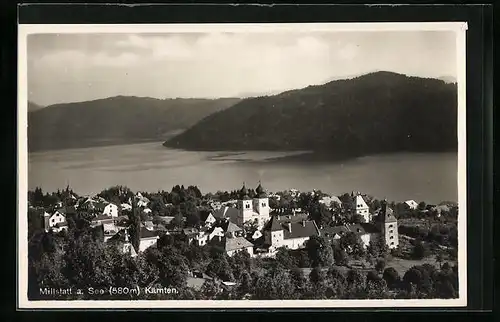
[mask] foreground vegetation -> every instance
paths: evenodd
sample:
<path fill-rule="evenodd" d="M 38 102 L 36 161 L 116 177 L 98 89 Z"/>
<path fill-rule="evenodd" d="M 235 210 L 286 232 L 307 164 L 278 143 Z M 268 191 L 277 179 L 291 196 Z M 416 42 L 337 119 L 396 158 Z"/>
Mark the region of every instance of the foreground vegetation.
<path fill-rule="evenodd" d="M 321 299 L 458 298 L 458 269 L 453 238 L 427 238 L 437 224 L 453 226 L 457 216 L 450 214 L 424 219 L 431 227 L 427 234 L 420 233 L 414 237 L 400 237 L 401 248 L 390 252 L 381 240 L 375 240 L 365 249 L 357 234 L 347 234 L 338 240 L 330 241 L 322 237 L 312 236 L 303 250 L 279 249 L 275 258 L 253 258 L 243 251 L 230 258 L 219 247 L 208 245 L 201 247 L 188 243 L 184 235 L 161 235 L 156 247 L 149 248 L 134 258 L 122 253 L 116 243 L 102 241 L 102 229 L 90 227 L 88 219 L 92 214 L 77 211 L 67 214 L 68 230 L 57 233 L 43 231 L 33 207 L 29 214 L 28 282 L 30 299 L 100 299 Z M 230 200 L 236 192 L 221 192 L 203 195 L 197 187 L 176 187 L 169 192 L 141 193 L 151 199 L 150 207 L 153 211 L 149 218 L 135 212 L 126 213 L 132 221 L 158 218 L 166 214 L 175 216 L 168 229 L 197 226 L 200 221 L 200 212 L 206 209 L 207 200 Z M 336 224 L 340 221 L 355 221 L 357 217 L 349 215 L 348 207 L 329 210 L 317 202 L 321 192 L 314 194 L 304 194 L 295 199 L 284 193 L 275 206 L 302 206 L 318 224 Z M 166 287 L 175 288 L 176 294 L 102 294 L 97 297 L 89 293 L 55 296 L 41 295 L 40 288 L 66 288 L 87 290 L 89 287 L 107 289 L 111 286 L 133 288 Z M 45 195 L 39 188 L 29 193 L 29 204 L 49 210 L 59 202 L 71 206 L 77 202 L 76 194 L 68 189 Z M 125 187 L 114 187 L 103 191 L 100 195 L 109 201 L 125 202 L 135 194 Z M 201 287 L 195 287 L 191 282 L 195 271 L 206 273 Z M 401 220 L 422 220 L 418 211 L 403 214 Z M 371 207 L 376 207 L 377 199 L 367 198 Z M 451 232 L 438 229 L 439 235 L 448 236 Z M 450 248 L 442 248 L 439 242 L 450 243 Z M 236 283 L 228 287 L 222 281 Z M 332 220 L 332 212 L 337 214 L 336 219 Z"/>

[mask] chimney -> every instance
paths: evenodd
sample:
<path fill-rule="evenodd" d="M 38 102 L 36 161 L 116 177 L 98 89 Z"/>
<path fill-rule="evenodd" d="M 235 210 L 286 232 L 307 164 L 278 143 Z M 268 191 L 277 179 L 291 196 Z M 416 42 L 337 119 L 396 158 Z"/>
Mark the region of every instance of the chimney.
<path fill-rule="evenodd" d="M 306 221 L 304 220 L 302 220 L 302 226 L 305 227 L 306 225 Z"/>
<path fill-rule="evenodd" d="M 278 215 L 277 218 L 277 220 L 280 220 L 280 215 Z"/>
<path fill-rule="evenodd" d="M 287 223 L 288 229 L 288 230 L 291 234 L 291 225 L 292 227 L 291 222 L 289 222 Z"/>

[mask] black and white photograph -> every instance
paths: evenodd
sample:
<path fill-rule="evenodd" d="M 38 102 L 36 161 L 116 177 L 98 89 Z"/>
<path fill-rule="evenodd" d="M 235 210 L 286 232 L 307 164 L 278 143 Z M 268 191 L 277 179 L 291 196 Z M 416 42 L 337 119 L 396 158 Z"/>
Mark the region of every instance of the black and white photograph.
<path fill-rule="evenodd" d="M 466 267 L 465 46 L 466 23 L 440 23 L 211 24 L 103 25 L 19 25 L 19 157 L 18 271 L 20 305 L 29 308 L 112 307 L 200 308 L 462 306 L 467 303 Z"/>

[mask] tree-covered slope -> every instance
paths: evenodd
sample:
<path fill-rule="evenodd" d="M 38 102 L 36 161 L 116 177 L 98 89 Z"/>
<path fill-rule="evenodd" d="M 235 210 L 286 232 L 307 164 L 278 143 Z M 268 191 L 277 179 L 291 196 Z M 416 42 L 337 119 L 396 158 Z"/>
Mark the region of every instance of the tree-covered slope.
<path fill-rule="evenodd" d="M 159 99 L 140 97 L 117 96 L 109 98 L 83 102 L 51 105 L 39 110 L 28 113 L 28 145 L 30 151 L 34 151 L 50 149 L 75 148 L 118 143 L 130 143 L 145 140 L 165 140 L 174 133 L 187 129 L 203 118 L 210 114 L 227 108 L 241 100 L 237 98 L 205 99 Z"/>
<path fill-rule="evenodd" d="M 278 95 L 245 99 L 229 108 L 208 116 L 188 130 L 168 140 L 164 145 L 170 147 L 198 150 L 311 150 L 327 152 L 337 156 L 353 156 L 402 151 L 448 151 L 457 149 L 457 93 L 455 84 L 448 84 L 441 80 L 412 77 L 389 72 L 378 72 L 346 80 L 336 80 L 323 85 L 285 92 Z"/>

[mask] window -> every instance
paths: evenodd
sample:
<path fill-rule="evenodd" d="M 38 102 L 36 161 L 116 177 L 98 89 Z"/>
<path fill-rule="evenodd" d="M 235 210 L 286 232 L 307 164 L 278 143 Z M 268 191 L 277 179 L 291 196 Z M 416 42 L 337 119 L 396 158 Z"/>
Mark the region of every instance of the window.
<path fill-rule="evenodd" d="M 389 245 L 393 246 L 394 244 L 394 242 L 390 242 L 392 243 Z"/>
<path fill-rule="evenodd" d="M 390 223 L 389 228 L 393 228 L 393 225 L 391 224 Z"/>
<path fill-rule="evenodd" d="M 390 236 L 390 239 L 393 239 L 394 237 L 395 236 Z"/>
<path fill-rule="evenodd" d="M 247 204 L 245 206 L 246 209 L 250 208 L 250 206 L 251 205 Z"/>
<path fill-rule="evenodd" d="M 393 233 L 393 232 L 392 228 L 390 231 L 389 229 L 389 233 Z"/>
<path fill-rule="evenodd" d="M 266 203 L 262 203 L 262 207 L 266 207 Z"/>

